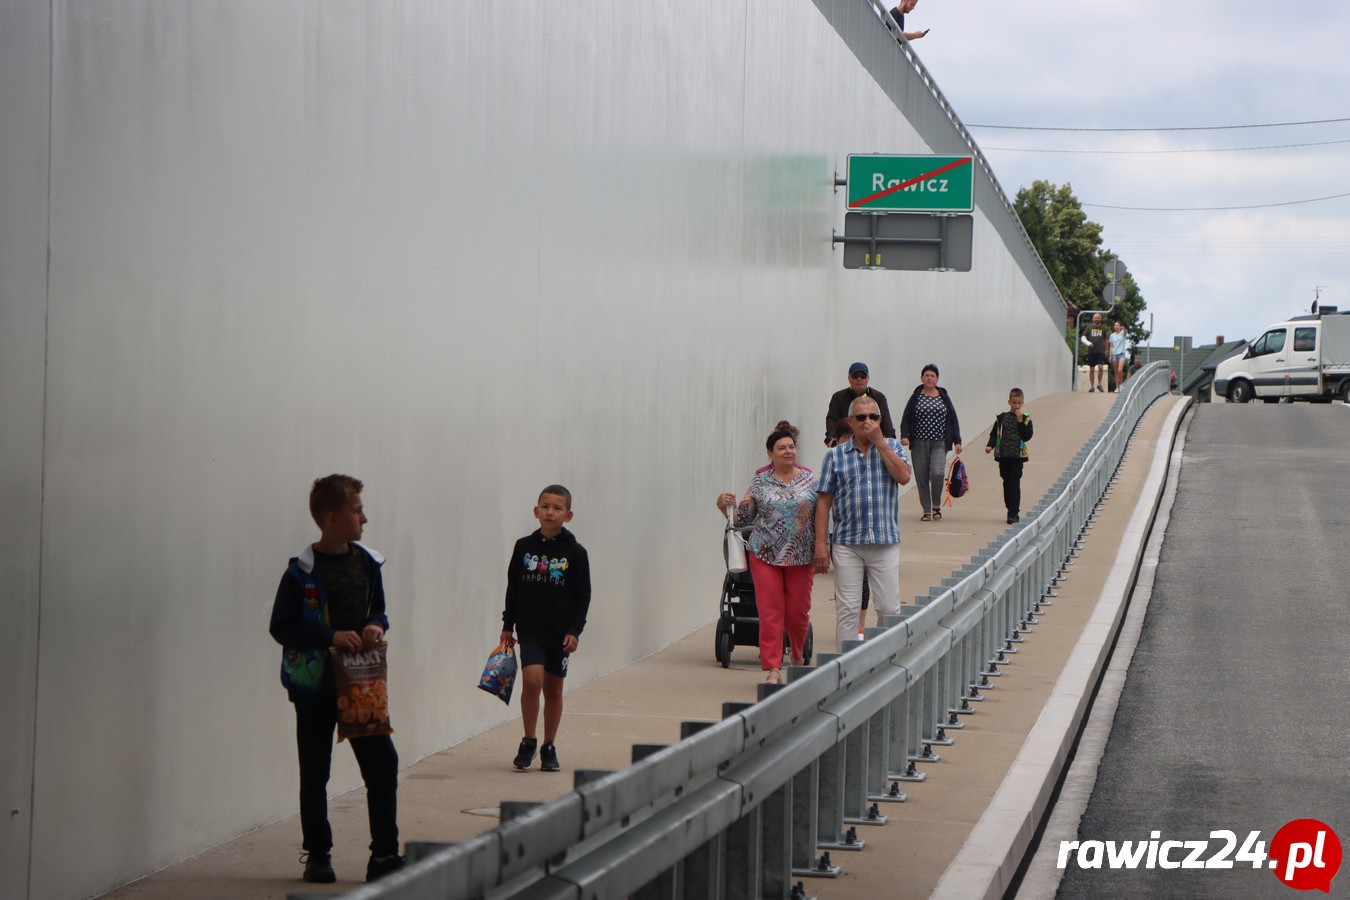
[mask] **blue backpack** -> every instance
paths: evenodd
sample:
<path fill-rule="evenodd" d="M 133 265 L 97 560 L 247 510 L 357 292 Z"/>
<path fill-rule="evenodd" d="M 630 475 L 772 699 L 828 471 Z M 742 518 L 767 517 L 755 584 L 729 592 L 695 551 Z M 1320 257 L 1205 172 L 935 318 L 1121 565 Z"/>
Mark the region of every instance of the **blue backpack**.
<path fill-rule="evenodd" d="M 951 497 L 956 498 L 963 497 L 969 490 L 969 481 L 966 468 L 962 460 L 958 457 L 954 459 L 948 485 L 948 490 Z"/>

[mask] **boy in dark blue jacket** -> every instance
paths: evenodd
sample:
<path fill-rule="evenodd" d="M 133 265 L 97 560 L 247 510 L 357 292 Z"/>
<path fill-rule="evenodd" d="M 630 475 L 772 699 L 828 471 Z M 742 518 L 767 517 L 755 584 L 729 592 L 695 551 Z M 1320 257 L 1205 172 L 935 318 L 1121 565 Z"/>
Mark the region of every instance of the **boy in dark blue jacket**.
<path fill-rule="evenodd" d="M 571 492 L 557 483 L 544 488 L 533 511 L 540 528 L 515 543 L 510 561 L 501 639 L 509 644 L 517 643 L 521 676 L 520 693 L 524 735 L 513 763 L 517 769 L 528 770 L 538 749 L 542 771 L 558 771 L 560 767 L 554 743 L 561 719 L 563 707 L 563 686 L 570 654 L 577 649 L 579 636 L 585 625 L 591 594 L 588 554 L 563 524 L 572 520 Z M 536 733 L 541 693 L 544 699 L 544 744 L 539 746 Z"/>
<path fill-rule="evenodd" d="M 330 646 L 353 653 L 379 644 L 388 628 L 381 572 L 383 556 L 357 542 L 367 521 L 361 500 L 362 482 L 349 476 L 336 474 L 315 480 L 309 498 L 310 514 L 322 532 L 320 538 L 291 560 L 276 592 L 269 631 L 283 649 L 281 679 L 295 708 L 300 778 L 300 809 L 305 865 L 303 877 L 306 882 L 333 883 L 337 878 L 331 863 L 332 834 L 327 815 L 327 789 L 338 709 L 335 677 L 329 657 Z M 388 733 L 358 737 L 350 741 L 367 789 L 371 837 L 368 882 L 402 867 L 396 820 L 398 756 Z"/>

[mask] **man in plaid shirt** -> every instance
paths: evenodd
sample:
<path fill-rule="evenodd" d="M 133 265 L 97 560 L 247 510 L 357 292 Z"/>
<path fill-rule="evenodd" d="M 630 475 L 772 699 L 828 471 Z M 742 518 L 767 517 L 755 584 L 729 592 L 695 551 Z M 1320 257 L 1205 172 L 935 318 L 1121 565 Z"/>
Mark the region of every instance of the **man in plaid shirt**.
<path fill-rule="evenodd" d="M 879 406 L 870 396 L 859 396 L 849 406 L 849 422 L 854 437 L 826 452 L 819 480 L 815 525 L 815 568 L 818 573 L 828 572 L 832 560 L 835 566 L 836 638 L 839 644 L 858 635 L 863 577 L 869 581 L 872 601 L 880 616 L 899 614 L 899 549 L 898 504 L 899 486 L 909 483 L 912 472 L 907 452 L 896 440 L 882 436 Z M 834 513 L 833 547 L 826 534 L 831 509 Z"/>

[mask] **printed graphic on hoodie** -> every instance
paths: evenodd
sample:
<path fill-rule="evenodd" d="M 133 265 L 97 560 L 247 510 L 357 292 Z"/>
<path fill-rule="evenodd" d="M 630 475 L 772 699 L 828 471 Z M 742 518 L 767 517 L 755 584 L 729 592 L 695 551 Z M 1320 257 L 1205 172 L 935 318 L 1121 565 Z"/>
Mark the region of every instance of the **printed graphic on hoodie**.
<path fill-rule="evenodd" d="M 522 559 L 524 570 L 524 580 L 528 582 L 545 582 L 561 586 L 566 584 L 565 575 L 568 568 L 568 561 L 565 557 L 561 558 L 550 558 L 525 552 Z"/>

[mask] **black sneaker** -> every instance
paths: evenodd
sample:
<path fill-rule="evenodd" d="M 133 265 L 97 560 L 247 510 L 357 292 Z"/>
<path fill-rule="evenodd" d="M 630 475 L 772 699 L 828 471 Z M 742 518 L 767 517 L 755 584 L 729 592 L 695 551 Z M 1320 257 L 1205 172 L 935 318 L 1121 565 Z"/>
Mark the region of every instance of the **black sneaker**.
<path fill-rule="evenodd" d="M 1007 517 L 1007 524 L 1015 524 L 1020 522 L 1020 516 L 1013 514 L 1009 514 Z"/>
<path fill-rule="evenodd" d="M 371 882 L 400 869 L 404 866 L 405 861 L 402 856 L 395 854 L 380 856 L 372 855 L 368 862 L 366 874 L 366 881 Z"/>
<path fill-rule="evenodd" d="M 547 772 L 555 772 L 560 770 L 560 764 L 557 757 L 556 748 L 553 743 L 544 744 L 540 749 L 541 770 Z"/>
<path fill-rule="evenodd" d="M 311 852 L 302 854 L 300 861 L 304 864 L 303 881 L 310 883 L 320 883 L 327 884 L 336 882 L 336 875 L 331 863 L 331 856 L 329 852 Z"/>
<path fill-rule="evenodd" d="M 518 752 L 513 761 L 513 766 L 520 770 L 529 770 L 535 755 L 538 742 L 533 738 L 523 738 L 519 746 Z"/>

